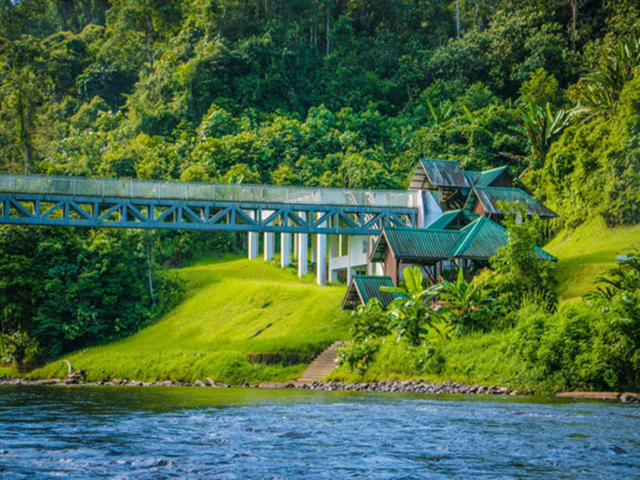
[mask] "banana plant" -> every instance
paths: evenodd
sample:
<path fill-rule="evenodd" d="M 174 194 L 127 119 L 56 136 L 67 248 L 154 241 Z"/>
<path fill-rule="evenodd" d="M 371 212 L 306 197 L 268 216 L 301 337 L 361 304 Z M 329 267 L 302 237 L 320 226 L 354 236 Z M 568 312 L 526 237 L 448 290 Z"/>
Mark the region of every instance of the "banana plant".
<path fill-rule="evenodd" d="M 458 272 L 456 282 L 446 281 L 436 285 L 435 289 L 439 294 L 440 300 L 446 308 L 447 316 L 447 321 L 451 324 L 457 335 L 475 330 L 489 330 L 491 317 L 496 310 L 498 303 L 496 299 L 486 295 L 485 287 L 480 283 L 465 280 L 462 267 Z"/>
<path fill-rule="evenodd" d="M 549 103 L 547 103 L 545 108 L 530 102 L 526 107 L 518 106 L 518 111 L 521 118 L 521 124 L 511 129 L 519 133 L 527 139 L 530 145 L 535 167 L 542 165 L 553 140 L 567 127 L 575 113 L 573 110 L 567 111 L 563 109 L 553 112 Z"/>
<path fill-rule="evenodd" d="M 431 116 L 432 123 L 435 127 L 443 124 L 453 116 L 454 112 L 450 102 L 446 100 L 442 102 L 436 107 L 433 106 L 431 102 L 427 98 L 427 103 Z"/>
<path fill-rule="evenodd" d="M 640 38 L 622 37 L 615 44 L 606 46 L 600 51 L 600 63 L 586 75 L 582 77 L 578 84 L 579 102 L 577 112 L 586 114 L 585 121 L 596 115 L 608 116 L 617 110 L 620 94 L 627 83 L 632 80 L 640 65 Z"/>
<path fill-rule="evenodd" d="M 418 267 L 406 267 L 403 272 L 405 287 L 381 287 L 381 291 L 400 294 L 399 298 L 395 299 L 388 307 L 388 315 L 392 321 L 398 342 L 404 338 L 413 346 L 420 345 L 428 332 L 427 328 L 432 327 L 434 322 L 439 316 L 439 312 L 434 311 L 429 305 L 437 295 L 437 291 L 433 288 L 423 288 L 423 274 Z"/>
<path fill-rule="evenodd" d="M 610 269 L 603 274 L 597 277 L 596 282 L 603 285 L 595 287 L 597 288 L 585 296 L 590 299 L 604 299 L 610 301 L 619 294 L 630 294 L 640 292 L 640 256 L 637 254 L 629 254 L 626 260 L 621 261 L 619 267 Z"/>

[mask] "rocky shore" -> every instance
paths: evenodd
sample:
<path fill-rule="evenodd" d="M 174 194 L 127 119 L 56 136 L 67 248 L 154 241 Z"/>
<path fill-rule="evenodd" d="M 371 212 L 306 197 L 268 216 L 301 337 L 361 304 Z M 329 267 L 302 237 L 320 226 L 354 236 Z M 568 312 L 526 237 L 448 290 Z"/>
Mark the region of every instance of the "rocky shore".
<path fill-rule="evenodd" d="M 365 383 L 330 382 L 314 382 L 309 384 L 300 382 L 238 385 L 234 387 L 255 388 L 295 388 L 304 390 L 329 391 L 377 392 L 396 393 L 433 394 L 495 395 L 506 395 L 513 396 L 522 395 L 521 392 L 503 387 L 492 386 L 470 385 L 454 382 L 434 383 L 423 381 L 385 381 Z M 123 379 L 113 379 L 96 382 L 88 382 L 74 377 L 61 379 L 24 380 L 20 379 L 0 379 L 0 385 L 48 386 L 118 386 L 141 387 L 176 387 L 217 388 L 231 388 L 231 385 L 216 382 L 209 378 L 203 381 L 197 380 L 191 383 L 169 380 L 153 382 L 145 382 Z M 640 394 L 627 392 L 623 393 L 611 392 L 569 392 L 555 395 L 560 397 L 619 401 L 623 403 L 640 403 Z"/>
<path fill-rule="evenodd" d="M 422 381 L 379 381 L 381 382 L 361 383 L 323 382 L 314 382 L 310 384 L 297 384 L 295 383 L 287 385 L 290 388 L 296 388 L 312 390 L 336 390 L 366 392 L 389 392 L 412 393 L 435 394 L 474 394 L 497 395 L 520 395 L 521 393 L 515 390 L 511 390 L 505 387 L 470 385 L 453 382 L 446 382 L 439 384 Z"/>

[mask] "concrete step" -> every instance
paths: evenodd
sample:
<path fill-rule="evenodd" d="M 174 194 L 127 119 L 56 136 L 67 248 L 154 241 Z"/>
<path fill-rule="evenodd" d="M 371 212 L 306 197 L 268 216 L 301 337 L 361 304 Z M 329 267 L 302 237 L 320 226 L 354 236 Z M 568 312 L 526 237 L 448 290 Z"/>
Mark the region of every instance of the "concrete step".
<path fill-rule="evenodd" d="M 325 377 L 331 373 L 335 366 L 335 360 L 337 356 L 336 349 L 344 343 L 342 342 L 336 342 L 320 353 L 313 361 L 312 361 L 299 379 L 295 382 L 296 384 L 311 383 L 322 380 Z"/>

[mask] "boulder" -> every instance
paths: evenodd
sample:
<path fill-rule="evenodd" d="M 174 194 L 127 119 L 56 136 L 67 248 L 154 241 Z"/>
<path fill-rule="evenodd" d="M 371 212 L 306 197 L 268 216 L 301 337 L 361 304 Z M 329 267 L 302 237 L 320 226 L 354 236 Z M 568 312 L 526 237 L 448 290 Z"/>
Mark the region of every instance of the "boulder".
<path fill-rule="evenodd" d="M 628 392 L 626 392 L 621 394 L 619 398 L 621 402 L 627 404 L 636 403 L 640 403 L 640 394 L 636 394 Z"/>

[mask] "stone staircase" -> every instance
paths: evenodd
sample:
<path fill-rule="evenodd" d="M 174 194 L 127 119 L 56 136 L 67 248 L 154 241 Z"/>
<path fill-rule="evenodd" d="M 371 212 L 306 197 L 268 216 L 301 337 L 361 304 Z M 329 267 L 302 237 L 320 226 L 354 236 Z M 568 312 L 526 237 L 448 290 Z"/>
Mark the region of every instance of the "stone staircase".
<path fill-rule="evenodd" d="M 344 342 L 339 341 L 334 343 L 322 352 L 312 361 L 299 379 L 294 383 L 298 385 L 309 384 L 319 381 L 331 373 L 335 366 L 335 360 L 337 356 L 336 349 L 344 344 Z"/>

